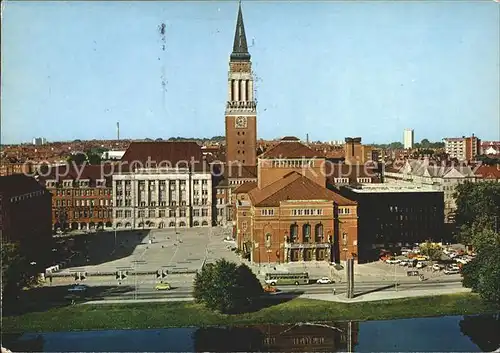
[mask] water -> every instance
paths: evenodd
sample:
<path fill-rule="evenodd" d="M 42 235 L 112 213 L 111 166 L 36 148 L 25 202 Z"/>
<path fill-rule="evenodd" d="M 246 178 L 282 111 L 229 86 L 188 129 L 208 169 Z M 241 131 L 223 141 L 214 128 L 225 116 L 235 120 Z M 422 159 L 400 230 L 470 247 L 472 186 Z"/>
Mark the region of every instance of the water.
<path fill-rule="evenodd" d="M 4 346 L 14 351 L 75 352 L 97 352 L 101 351 L 114 352 L 194 352 L 213 351 L 217 352 L 238 351 L 252 352 L 261 351 L 287 352 L 296 351 L 308 351 L 323 352 L 346 351 L 366 352 L 381 351 L 387 352 L 416 351 L 490 352 L 500 347 L 500 315 L 459 316 L 361 322 L 344 322 L 321 324 L 271 325 L 262 325 L 235 327 L 201 328 L 181 328 L 133 330 L 83 331 L 79 332 L 27 333 L 10 342 L 4 340 Z"/>

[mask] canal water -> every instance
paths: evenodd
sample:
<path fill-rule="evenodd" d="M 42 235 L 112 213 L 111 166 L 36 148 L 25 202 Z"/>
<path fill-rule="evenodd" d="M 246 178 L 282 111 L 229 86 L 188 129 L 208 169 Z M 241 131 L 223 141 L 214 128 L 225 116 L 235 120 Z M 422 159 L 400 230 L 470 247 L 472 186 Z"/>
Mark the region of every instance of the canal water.
<path fill-rule="evenodd" d="M 17 337 L 5 337 L 2 345 L 16 352 L 34 351 L 45 352 L 218 352 L 256 352 L 261 351 L 280 352 L 303 351 L 326 352 L 344 351 L 367 352 L 435 351 L 472 352 L 492 352 L 500 347 L 500 315 L 459 316 L 359 322 L 303 323 L 292 325 L 261 325 L 234 327 L 180 328 L 137 330 L 117 330 L 41 333 L 27 333 Z"/>

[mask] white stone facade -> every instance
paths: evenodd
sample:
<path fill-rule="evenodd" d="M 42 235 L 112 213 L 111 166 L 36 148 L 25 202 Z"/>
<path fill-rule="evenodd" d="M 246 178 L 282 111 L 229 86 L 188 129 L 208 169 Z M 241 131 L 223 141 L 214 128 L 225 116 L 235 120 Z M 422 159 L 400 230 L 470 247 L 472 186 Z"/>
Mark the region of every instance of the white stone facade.
<path fill-rule="evenodd" d="M 112 184 L 114 209 L 113 214 L 113 225 L 118 229 L 137 229 L 180 228 L 204 226 L 208 227 L 212 225 L 212 177 L 210 172 L 191 172 L 186 168 L 144 168 L 137 170 L 133 173 L 122 173 L 113 175 L 113 180 Z"/>

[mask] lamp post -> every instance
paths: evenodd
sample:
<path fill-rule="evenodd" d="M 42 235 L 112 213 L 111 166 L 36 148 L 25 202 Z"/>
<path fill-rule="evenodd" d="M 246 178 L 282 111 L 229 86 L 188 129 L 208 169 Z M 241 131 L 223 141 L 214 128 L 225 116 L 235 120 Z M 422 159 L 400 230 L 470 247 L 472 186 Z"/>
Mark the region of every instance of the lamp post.
<path fill-rule="evenodd" d="M 347 234 L 346 232 L 342 232 L 342 237 L 343 237 L 342 241 L 343 247 L 342 251 L 343 250 L 345 254 L 345 256 L 344 260 L 347 262 L 348 244 Z"/>

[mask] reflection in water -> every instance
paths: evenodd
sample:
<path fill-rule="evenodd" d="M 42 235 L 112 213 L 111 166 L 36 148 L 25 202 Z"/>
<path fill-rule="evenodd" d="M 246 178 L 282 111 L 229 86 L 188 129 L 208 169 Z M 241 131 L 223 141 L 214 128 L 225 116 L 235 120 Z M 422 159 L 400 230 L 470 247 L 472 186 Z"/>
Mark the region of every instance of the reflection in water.
<path fill-rule="evenodd" d="M 467 316 L 462 319 L 459 324 L 461 332 L 468 337 L 483 351 L 490 352 L 500 348 L 500 314 L 470 316 Z"/>
<path fill-rule="evenodd" d="M 197 352 L 207 351 L 212 352 L 244 351 L 249 352 L 263 351 L 278 352 L 314 352 L 357 351 L 365 352 L 378 351 L 390 352 L 411 351 L 460 351 L 469 352 L 482 350 L 491 352 L 500 347 L 500 314 L 464 317 L 458 316 L 362 322 L 345 322 L 321 324 L 317 323 L 306 323 L 291 325 L 262 325 L 235 327 L 203 328 L 175 328 L 165 329 L 85 331 L 24 334 L 20 337 L 2 335 L 3 345 L 15 352 L 34 352 L 38 351 L 53 352 Z"/>
<path fill-rule="evenodd" d="M 264 351 L 281 352 L 319 352 L 352 351 L 357 342 L 359 327 L 357 322 L 344 322 L 323 324 L 306 323 L 291 325 L 266 325 L 226 328 L 200 328 L 193 335 L 195 350 L 199 352 L 245 351 L 250 352 Z"/>

